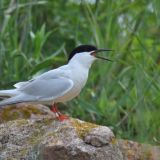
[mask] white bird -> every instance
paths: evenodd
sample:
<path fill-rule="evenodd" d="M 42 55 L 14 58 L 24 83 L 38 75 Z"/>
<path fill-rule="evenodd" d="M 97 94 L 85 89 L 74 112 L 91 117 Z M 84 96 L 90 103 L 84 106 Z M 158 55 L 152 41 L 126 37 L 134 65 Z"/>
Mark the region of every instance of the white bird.
<path fill-rule="evenodd" d="M 63 120 L 67 118 L 67 117 L 61 114 L 58 110 L 56 106 L 56 103 L 69 101 L 70 100 L 77 96 L 78 96 L 82 89 L 85 85 L 87 81 L 88 77 L 89 70 L 93 62 L 98 58 L 111 61 L 109 59 L 98 56 L 97 53 L 103 51 L 112 51 L 108 49 L 98 49 L 94 46 L 90 45 L 81 45 L 77 47 L 70 53 L 68 60 L 68 64 L 62 66 L 44 73 L 28 81 L 22 82 L 17 83 L 14 85 L 15 89 L 5 90 L 0 90 L 0 97 L 10 97 L 6 99 L 5 99 L 0 102 L 0 106 L 4 106 L 18 103 L 27 102 L 43 104 L 52 105 L 52 111 L 55 112 L 59 120 Z"/>

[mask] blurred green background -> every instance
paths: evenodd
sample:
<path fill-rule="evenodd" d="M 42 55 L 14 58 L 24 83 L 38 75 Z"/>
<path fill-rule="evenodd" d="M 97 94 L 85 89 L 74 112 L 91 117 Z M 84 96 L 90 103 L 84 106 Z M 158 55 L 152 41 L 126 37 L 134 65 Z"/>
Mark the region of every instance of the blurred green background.
<path fill-rule="evenodd" d="M 84 120 L 94 122 L 98 124 L 110 126 L 113 130 L 117 137 L 135 140 L 142 142 L 156 144 L 160 144 L 160 56 L 160 0 L 118 0 L 62 0 L 58 1 L 50 0 L 0 0 L 0 89 L 10 88 L 15 82 L 26 80 L 30 78 L 34 75 L 59 66 L 65 64 L 67 60 L 67 54 L 75 47 L 80 44 L 93 44 L 100 48 L 107 48 L 114 49 L 114 52 L 108 52 L 107 57 L 114 60 L 114 62 L 97 61 L 92 67 L 88 81 L 86 86 L 81 93 L 79 97 L 65 104 L 60 106 L 63 111 L 71 116 Z"/>

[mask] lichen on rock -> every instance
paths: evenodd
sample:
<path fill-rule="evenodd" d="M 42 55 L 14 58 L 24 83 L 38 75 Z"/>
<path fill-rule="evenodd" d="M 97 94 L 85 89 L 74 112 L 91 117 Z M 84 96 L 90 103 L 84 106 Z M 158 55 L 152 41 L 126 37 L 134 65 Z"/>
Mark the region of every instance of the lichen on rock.
<path fill-rule="evenodd" d="M 7 108 L 0 110 L 1 119 L 0 130 L 0 160 L 23 160 L 21 159 L 28 160 L 73 160 L 71 159 L 78 160 L 129 160 L 129 157 L 137 159 L 143 158 L 142 152 L 146 153 L 148 160 L 159 160 L 154 157 L 160 157 L 159 154 L 155 154 L 154 150 L 149 149 L 145 150 L 144 149 L 143 145 L 137 145 L 133 142 L 127 141 L 120 141 L 116 139 L 112 131 L 107 127 L 94 124 L 71 118 L 63 122 L 55 121 L 55 116 L 47 107 L 40 105 L 31 105 L 23 104 L 25 105 L 20 105 Z M 12 121 L 8 118 L 15 112 L 17 114 Z M 134 150 L 134 144 L 139 150 L 143 151 Z M 156 147 L 157 153 L 160 149 Z"/>
<path fill-rule="evenodd" d="M 89 131 L 94 128 L 98 127 L 98 125 L 92 123 L 81 121 L 77 119 L 71 119 L 71 122 L 73 126 L 76 130 L 78 135 L 79 135 L 80 138 L 84 138 Z"/>
<path fill-rule="evenodd" d="M 97 140 L 97 141 L 103 143 L 103 147 L 97 148 L 96 143 L 93 143 L 92 136 L 92 129 L 95 136 L 94 129 L 101 127 L 100 126 L 90 123 L 71 118 L 67 121 L 61 122 L 55 120 L 53 115 L 49 112 L 43 112 L 49 109 L 42 106 L 33 106 L 24 104 L 24 106 L 15 106 L 6 108 L 0 111 L 1 115 L 2 115 L 1 119 L 4 122 L 0 124 L 0 159 L 5 160 L 9 159 L 11 157 L 17 159 L 31 159 L 29 160 L 38 159 L 43 159 L 48 160 L 52 159 L 63 160 L 68 160 L 72 159 L 79 160 L 84 159 L 82 160 L 99 159 L 104 160 L 108 157 L 113 157 L 112 159 L 122 160 L 121 152 L 119 150 L 115 145 L 109 144 L 109 140 L 107 143 L 104 143 L 106 140 L 111 138 L 110 135 L 97 136 Z M 15 111 L 17 115 L 12 119 L 16 119 L 9 122 L 9 115 Z M 90 141 L 85 142 L 86 136 L 90 136 Z M 99 135 L 101 135 L 101 129 L 98 130 Z M 104 127 L 106 130 L 112 132 L 106 127 Z M 98 136 L 100 138 L 100 140 L 98 140 Z M 30 111 L 30 107 L 32 108 Z"/>
<path fill-rule="evenodd" d="M 0 108 L 0 123 L 2 123 L 13 120 L 20 119 L 29 119 L 45 116 L 50 116 L 54 117 L 53 113 L 51 112 L 50 112 L 49 108 L 43 105 L 37 105 L 21 103 L 22 104 L 12 105 L 2 108 Z"/>

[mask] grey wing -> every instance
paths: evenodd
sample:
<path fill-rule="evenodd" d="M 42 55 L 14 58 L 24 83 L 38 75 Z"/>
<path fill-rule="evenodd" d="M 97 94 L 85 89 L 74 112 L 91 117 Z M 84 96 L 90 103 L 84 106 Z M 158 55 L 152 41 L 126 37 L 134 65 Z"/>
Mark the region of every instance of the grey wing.
<path fill-rule="evenodd" d="M 28 81 L 19 82 L 15 84 L 14 83 L 14 87 L 19 88 L 17 89 L 21 89 L 25 87 L 26 86 L 30 85 L 32 81 L 34 81 L 38 79 L 54 79 L 58 77 L 66 75 L 63 73 L 67 73 L 63 71 L 65 70 L 61 68 L 65 68 L 65 66 L 61 67 L 60 67 L 56 69 L 48 71 L 40 75 L 39 75 Z"/>
<path fill-rule="evenodd" d="M 38 99 L 43 101 L 48 100 L 52 100 L 58 97 L 60 97 L 62 96 L 70 90 L 73 86 L 73 81 L 67 78 L 61 77 L 56 77 L 58 78 L 48 79 L 36 79 L 32 81 L 28 84 L 23 87 L 18 89 L 20 91 L 23 93 L 27 94 L 36 98 L 37 101 Z"/>

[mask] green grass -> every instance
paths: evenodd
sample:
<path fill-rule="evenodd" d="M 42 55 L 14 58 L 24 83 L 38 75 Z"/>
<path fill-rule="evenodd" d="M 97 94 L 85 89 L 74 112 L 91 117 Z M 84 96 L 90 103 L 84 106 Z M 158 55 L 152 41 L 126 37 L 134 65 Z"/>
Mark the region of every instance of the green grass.
<path fill-rule="evenodd" d="M 140 142 L 147 142 L 155 144 L 159 144 L 160 138 L 160 58 L 159 54 L 160 52 L 160 3 L 158 0 L 150 1 L 143 0 L 127 1 L 123 0 L 119 1 L 113 1 L 107 0 L 102 2 L 97 0 L 95 4 L 86 3 L 82 0 L 81 3 L 75 3 L 75 1 L 29 0 L 27 2 L 24 0 L 11 1 L 7 0 L 0 0 L 0 89 L 10 88 L 15 82 L 26 80 L 34 75 L 59 66 L 66 63 L 67 59 L 67 54 L 76 46 L 80 44 L 93 44 L 100 48 L 109 48 L 116 51 L 108 53 L 107 57 L 114 60 L 114 63 L 109 62 L 97 61 L 93 66 L 86 86 L 79 97 L 62 106 L 65 111 L 74 117 L 104 125 L 111 126 L 118 137 L 136 140 Z"/>

